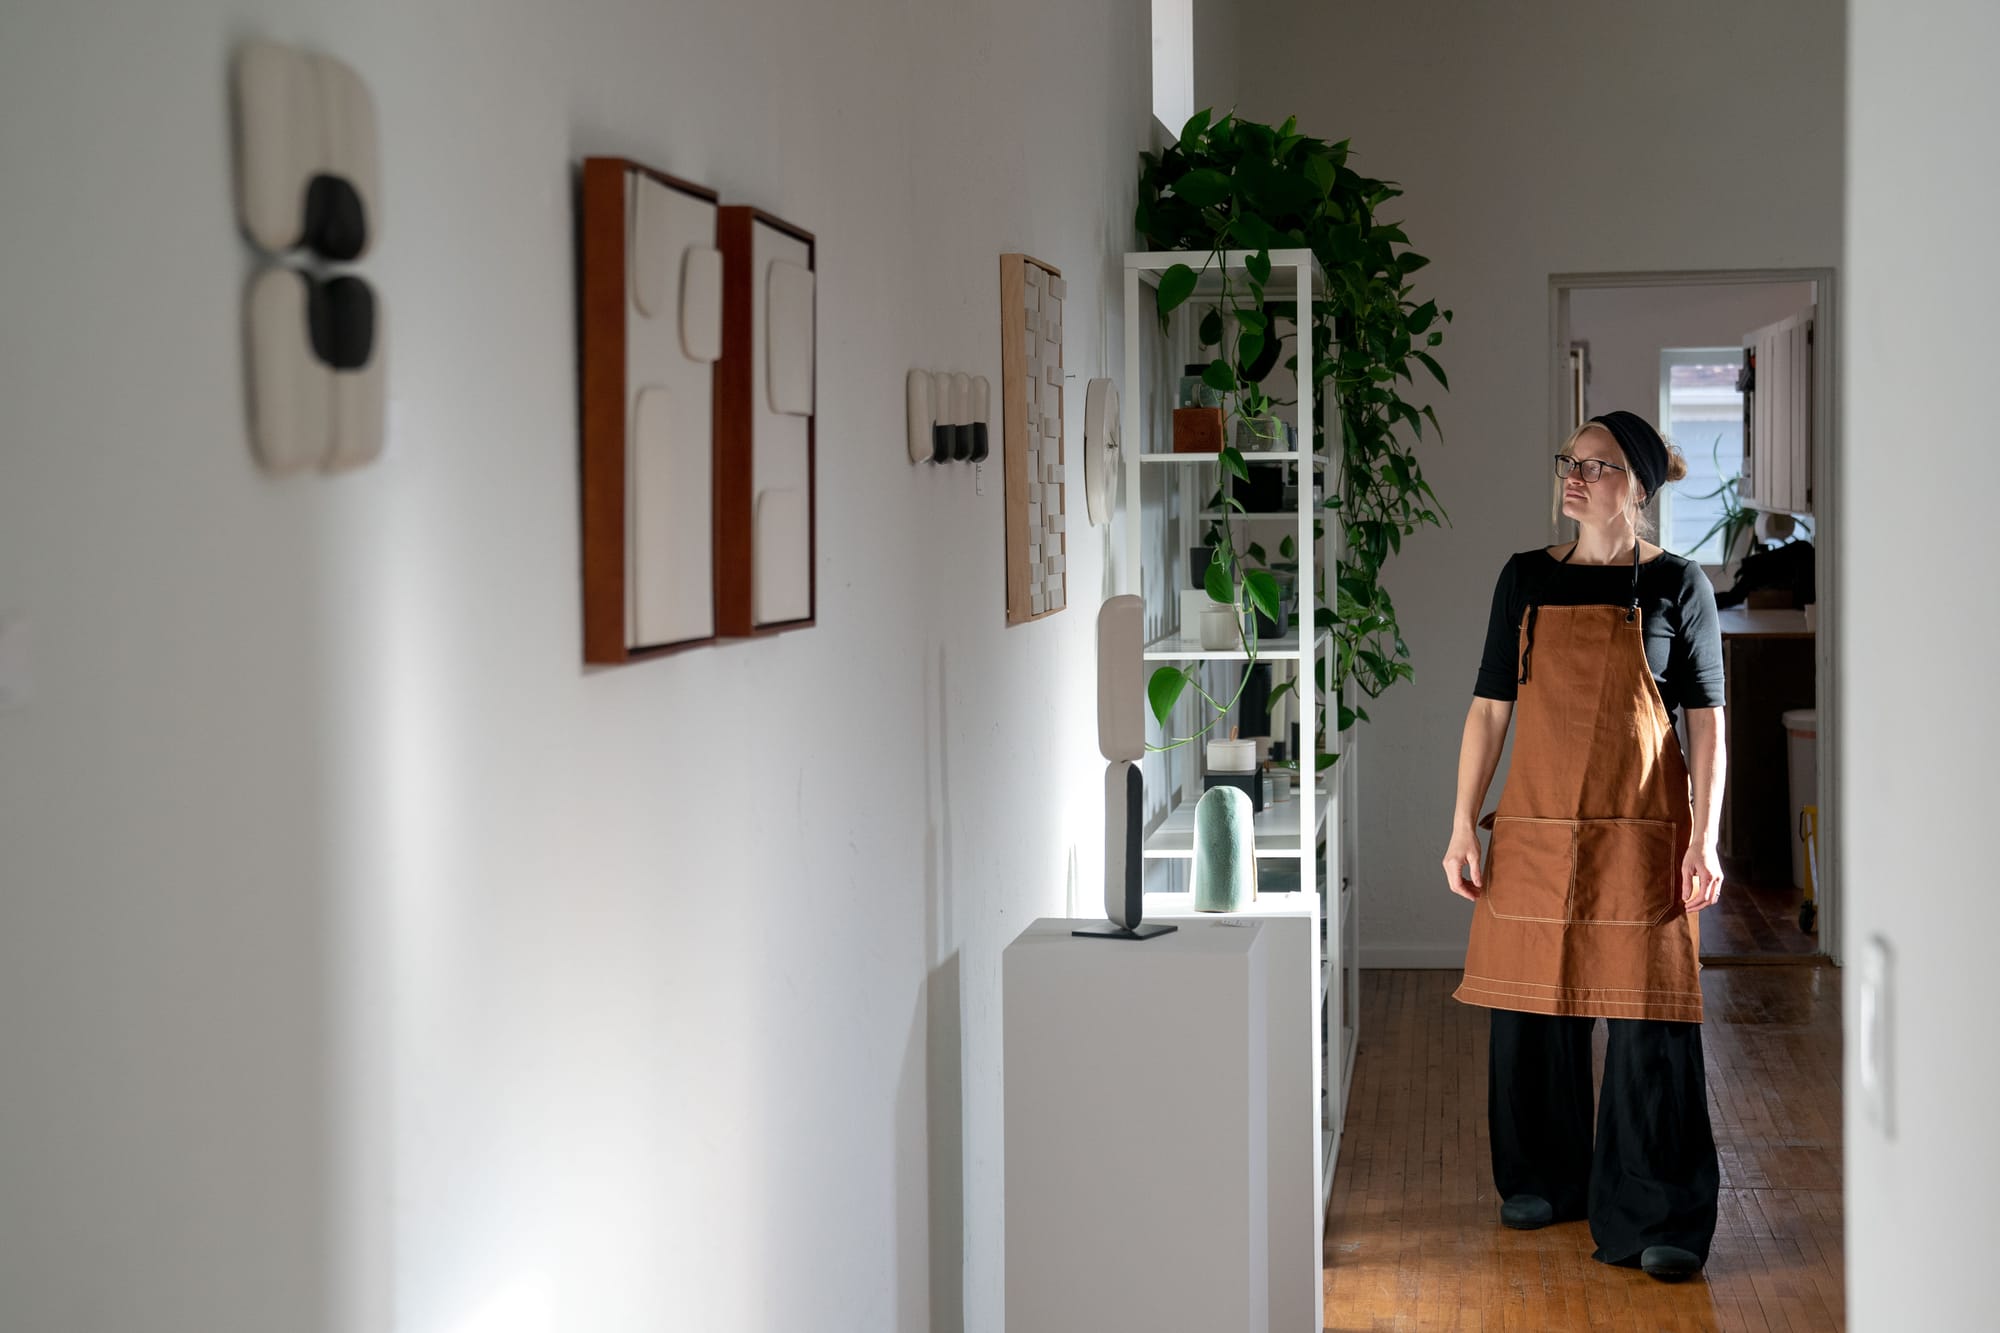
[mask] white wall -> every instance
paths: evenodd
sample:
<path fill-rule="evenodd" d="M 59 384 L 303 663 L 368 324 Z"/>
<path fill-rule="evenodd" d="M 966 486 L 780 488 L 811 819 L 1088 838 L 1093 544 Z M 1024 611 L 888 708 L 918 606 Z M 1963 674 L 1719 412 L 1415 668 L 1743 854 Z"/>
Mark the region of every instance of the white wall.
<path fill-rule="evenodd" d="M 1852 963 L 1878 934 L 1893 951 L 1894 1138 L 1863 1116 L 1854 1042 L 1860 1038 L 1858 968 L 1847 969 L 1846 1188 L 1849 1326 L 1858 1331 L 1992 1327 L 1991 1269 L 2000 1234 L 1992 1199 L 2000 1165 L 1991 1119 L 2000 1098 L 2000 1054 L 1984 1023 L 1991 968 L 1991 831 L 2000 793 L 1990 750 L 2000 719 L 1989 671 L 1999 645 L 1990 568 L 1991 381 L 2000 346 L 1986 297 L 2000 277 L 1991 221 L 2000 205 L 2000 179 L 1965 164 L 1986 159 L 2000 96 L 1988 74 L 2000 47 L 2000 11 L 1975 0 L 1855 0 L 1850 9 L 1847 274 L 1843 328 L 1845 460 L 1837 485 L 1866 519 L 1842 525 L 1842 623 L 1836 632 L 1845 738 L 1839 761 L 1842 806 L 1856 815 L 1833 832 L 1846 865 L 1846 949 Z"/>
<path fill-rule="evenodd" d="M 1382 209 L 1433 263 L 1416 275 L 1416 300 L 1434 298 L 1457 312 L 1440 354 L 1453 391 L 1429 391 L 1447 436 L 1419 453 L 1453 525 L 1412 536 L 1386 575 L 1418 676 L 1371 705 L 1360 816 L 1368 832 L 1361 931 L 1364 961 L 1374 965 L 1459 966 L 1470 908 L 1445 888 L 1440 863 L 1448 835 L 1458 750 L 1495 577 L 1508 554 L 1547 541 L 1547 457 L 1556 443 L 1549 415 L 1549 276 L 1554 273 L 1833 265 L 1840 252 L 1843 28 L 1839 11 L 1818 0 L 1744 6 L 1713 0 L 1670 6 L 1536 4 L 1395 6 L 1243 0 L 1244 28 L 1239 80 L 1243 114 L 1274 123 L 1295 112 L 1305 133 L 1352 141 L 1355 170 L 1400 182 L 1406 193 Z"/>
<path fill-rule="evenodd" d="M 1115 256 L 1128 242 L 1136 151 L 1147 136 L 1147 5 L 811 3 L 356 3 L 334 9 L 260 0 L 82 4 L 12 4 L 0 21 L 0 611 L 31 619 L 39 692 L 0 725 L 0 1325 L 11 1330 L 397 1330 L 456 1333 L 647 1329 L 998 1330 L 1002 1325 L 999 950 L 1031 918 L 1094 902 L 1101 853 L 1090 612 L 1107 577 L 1097 534 L 1072 536 L 1071 614 L 1004 629 L 1000 476 L 906 464 L 902 380 L 912 363 L 998 371 L 997 254 L 1025 248 L 1071 275 L 1069 438 L 1079 439 L 1083 379 L 1121 363 Z M 590 152 L 634 155 L 812 228 L 820 239 L 819 619 L 813 631 L 606 672 L 580 668 L 572 168 Z M 242 425 L 238 303 L 249 261 L 232 223 L 224 73 L 231 44 L 253 34 L 321 46 L 352 61 L 374 88 L 383 134 L 383 235 L 368 269 L 388 306 L 390 456 L 344 480 L 265 481 L 252 467 Z"/>
<path fill-rule="evenodd" d="M 1661 351 L 1673 347 L 1740 347 L 1743 333 L 1802 311 L 1814 303 L 1812 282 L 1780 283 L 1584 288 L 1570 293 L 1570 338 L 1589 342 L 1589 412 L 1594 415 L 1616 409 L 1631 410 L 1658 424 Z M 1711 441 L 1674 439 L 1692 459 L 1710 448 Z"/>

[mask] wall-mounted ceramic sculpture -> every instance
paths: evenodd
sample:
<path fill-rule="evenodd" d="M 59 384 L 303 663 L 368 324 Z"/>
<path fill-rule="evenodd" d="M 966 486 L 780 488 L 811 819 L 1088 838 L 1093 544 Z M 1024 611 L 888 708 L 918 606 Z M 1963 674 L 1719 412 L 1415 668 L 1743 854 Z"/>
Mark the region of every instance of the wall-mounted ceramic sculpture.
<path fill-rule="evenodd" d="M 277 476 L 313 469 L 331 472 L 357 468 L 379 457 L 383 442 L 384 386 L 383 315 L 376 294 L 366 279 L 342 267 L 366 256 L 381 226 L 376 124 L 372 99 L 355 70 L 334 58 L 255 40 L 238 50 L 233 70 L 237 210 L 242 231 L 266 258 L 246 292 L 245 324 L 250 433 L 259 462 Z"/>
<path fill-rule="evenodd" d="M 1022 253 L 1001 256 L 1003 447 L 1006 500 L 1006 604 L 1008 624 L 1019 624 L 1061 610 L 1066 604 L 1066 543 L 1062 320 L 1067 287 L 1058 270 Z"/>
<path fill-rule="evenodd" d="M 1092 525 L 1101 526 L 1109 522 L 1114 505 L 1120 460 L 1120 402 L 1115 382 L 1108 378 L 1092 378 L 1087 386 L 1084 427 L 1085 488 L 1088 518 Z"/>
<path fill-rule="evenodd" d="M 718 213 L 718 242 L 723 258 L 722 354 L 715 373 L 716 616 L 718 632 L 725 636 L 761 635 L 813 625 L 816 609 L 815 414 L 816 380 L 816 245 L 812 234 L 751 206 L 724 206 Z"/>
<path fill-rule="evenodd" d="M 912 368 L 906 379 L 909 457 L 912 463 L 982 462 L 989 453 L 990 382 L 984 377 L 975 377 L 963 372 L 935 372 Z"/>
<path fill-rule="evenodd" d="M 1144 603 L 1138 595 L 1109 597 L 1100 607 L 1097 625 L 1098 733 L 1101 754 L 1109 761 L 1105 776 L 1105 908 L 1110 927 L 1082 927 L 1072 933 L 1085 936 L 1142 940 L 1176 930 L 1173 925 L 1143 924 L 1143 842 L 1144 788 L 1140 765 L 1145 748 L 1143 631 Z"/>
<path fill-rule="evenodd" d="M 1239 912 L 1254 900 L 1256 893 L 1256 872 L 1253 807 L 1249 796 L 1234 786 L 1215 786 L 1206 791 L 1196 805 L 1193 882 L 1194 908 L 1200 912 Z"/>
<path fill-rule="evenodd" d="M 722 346 L 722 256 L 716 245 L 716 193 L 624 158 L 586 158 L 581 185 L 582 501 L 585 660 L 602 664 L 628 662 L 715 641 L 716 636 L 713 384 Z"/>

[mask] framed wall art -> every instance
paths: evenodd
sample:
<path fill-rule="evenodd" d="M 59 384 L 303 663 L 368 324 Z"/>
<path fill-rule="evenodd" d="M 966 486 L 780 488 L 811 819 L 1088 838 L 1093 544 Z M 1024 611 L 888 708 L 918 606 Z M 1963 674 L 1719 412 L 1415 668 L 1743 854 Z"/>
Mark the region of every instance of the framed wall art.
<path fill-rule="evenodd" d="M 724 636 L 759 635 L 812 626 L 816 617 L 816 249 L 813 234 L 752 207 L 726 206 L 719 210 L 717 236 L 722 258 L 722 347 L 715 375 L 715 579 L 717 631 Z"/>
<path fill-rule="evenodd" d="M 1001 255 L 1003 455 L 1005 499 L 1006 616 L 1008 625 L 1025 623 L 1062 610 L 1066 604 L 1066 540 L 1064 431 L 1063 320 L 1066 285 L 1058 269 L 1024 254 Z"/>
<path fill-rule="evenodd" d="M 714 389 L 723 338 L 723 258 L 718 248 L 716 193 L 624 158 L 590 158 L 584 162 L 581 192 L 581 476 L 585 661 L 614 665 L 716 641 L 719 629 L 716 570 Z"/>

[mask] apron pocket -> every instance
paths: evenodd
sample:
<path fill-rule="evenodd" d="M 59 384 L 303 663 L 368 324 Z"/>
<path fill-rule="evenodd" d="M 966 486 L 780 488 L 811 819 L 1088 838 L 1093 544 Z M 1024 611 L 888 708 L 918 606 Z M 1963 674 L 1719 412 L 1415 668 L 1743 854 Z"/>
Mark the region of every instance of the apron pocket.
<path fill-rule="evenodd" d="M 1484 901 L 1489 911 L 1502 919 L 1561 922 L 1566 919 L 1566 906 L 1575 865 L 1575 821 L 1495 815 L 1486 856 Z"/>
<path fill-rule="evenodd" d="M 1577 923 L 1660 924 L 1677 908 L 1679 861 L 1676 824 L 1669 820 L 1637 819 L 1586 819 L 1577 821 L 1577 862 L 1569 919 Z"/>

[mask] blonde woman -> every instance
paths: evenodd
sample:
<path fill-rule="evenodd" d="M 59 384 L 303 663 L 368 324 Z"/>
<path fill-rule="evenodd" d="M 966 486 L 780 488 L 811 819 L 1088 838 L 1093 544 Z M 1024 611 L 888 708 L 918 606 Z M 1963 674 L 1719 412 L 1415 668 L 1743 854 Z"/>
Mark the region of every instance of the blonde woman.
<path fill-rule="evenodd" d="M 1460 1001 L 1490 1008 L 1489 1118 L 1494 1176 L 1504 1225 L 1525 1229 L 1588 1217 L 1600 1262 L 1638 1267 L 1660 1280 L 1686 1279 L 1705 1263 L 1716 1223 L 1719 1172 L 1705 1095 L 1696 913 L 1716 902 L 1721 888 L 1717 828 L 1724 770 L 1722 660 L 1714 591 L 1699 565 L 1646 541 L 1644 507 L 1665 483 L 1686 476 L 1685 462 L 1642 417 L 1621 410 L 1594 417 L 1574 433 L 1554 461 L 1564 483 L 1563 512 L 1579 525 L 1576 541 L 1512 555 L 1495 588 L 1486 646 L 1462 740 L 1452 830 L 1443 865 L 1449 889 L 1475 903 Z M 1592 1133 L 1591 1031 L 1597 1018 L 1608 1020 L 1608 1054 Z M 1512 762 L 1496 811 L 1478 818 L 1510 725 L 1516 726 Z M 1683 755 L 1673 714 L 1686 709 L 1690 754 Z M 1476 826 L 1492 830 L 1483 866 Z"/>

